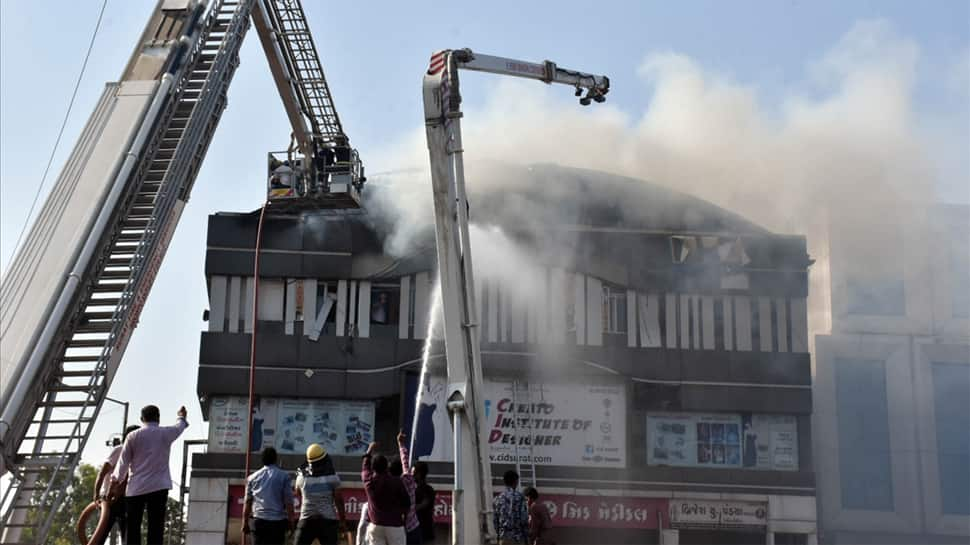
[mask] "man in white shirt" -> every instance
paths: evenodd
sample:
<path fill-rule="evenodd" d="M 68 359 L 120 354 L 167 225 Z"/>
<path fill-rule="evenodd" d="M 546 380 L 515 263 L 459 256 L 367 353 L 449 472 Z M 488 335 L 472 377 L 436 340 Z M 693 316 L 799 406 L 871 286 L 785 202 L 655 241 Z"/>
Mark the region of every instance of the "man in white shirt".
<path fill-rule="evenodd" d="M 100 469 L 94 488 L 94 502 L 105 502 L 110 494 L 111 482 L 111 474 L 119 460 L 123 446 L 118 443 L 112 450 Z M 97 543 L 101 545 L 105 543 L 116 523 L 123 541 L 126 532 L 125 505 L 123 499 L 119 499 L 109 505 L 105 503 L 101 503 L 101 509 L 110 508 L 110 519 L 106 530 L 100 537 Z M 123 442 L 132 431 L 139 429 L 139 426 L 132 425 L 124 429 Z"/>
<path fill-rule="evenodd" d="M 171 445 L 188 426 L 186 409 L 183 405 L 177 413 L 178 417 L 175 426 L 159 426 L 160 414 L 157 406 L 147 405 L 141 411 L 142 427 L 130 433 L 124 442 L 119 462 L 112 476 L 112 486 L 128 478 L 125 496 L 127 527 L 126 544 L 131 545 L 141 545 L 141 525 L 146 508 L 148 512 L 147 545 L 162 545 L 164 540 L 164 524 L 168 495 L 172 485 L 169 463 Z"/>

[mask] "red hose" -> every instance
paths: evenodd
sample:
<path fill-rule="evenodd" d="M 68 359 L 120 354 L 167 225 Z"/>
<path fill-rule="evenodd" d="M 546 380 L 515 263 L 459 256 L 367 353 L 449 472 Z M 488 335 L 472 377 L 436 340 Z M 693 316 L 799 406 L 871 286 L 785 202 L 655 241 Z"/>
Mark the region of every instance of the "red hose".
<path fill-rule="evenodd" d="M 268 200 L 261 209 L 258 223 L 254 254 L 254 278 L 252 314 L 253 318 L 253 330 L 251 334 L 250 364 L 249 377 L 248 406 L 248 425 L 247 440 L 245 444 L 245 468 L 244 479 L 249 477 L 251 466 L 251 459 L 254 407 L 254 401 L 256 350 L 256 336 L 258 320 L 259 260 L 262 234 L 265 212 L 269 205 Z M 247 535 L 242 533 L 242 545 L 246 545 Z"/>
<path fill-rule="evenodd" d="M 96 545 L 101 539 L 110 529 L 109 525 L 110 519 L 111 506 L 107 499 L 100 502 L 93 501 L 84 508 L 79 516 L 76 526 L 76 535 L 79 542 L 83 545 Z M 98 510 L 99 506 L 101 507 L 97 528 L 90 537 L 86 536 L 87 523 L 89 518 Z"/>

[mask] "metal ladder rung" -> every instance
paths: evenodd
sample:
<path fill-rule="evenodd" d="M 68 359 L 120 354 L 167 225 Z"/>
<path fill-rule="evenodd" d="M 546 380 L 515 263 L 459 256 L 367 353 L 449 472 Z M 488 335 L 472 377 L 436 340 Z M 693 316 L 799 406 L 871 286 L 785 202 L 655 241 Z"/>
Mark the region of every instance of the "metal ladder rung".
<path fill-rule="evenodd" d="M 100 389 L 100 385 L 95 383 L 95 384 L 88 383 L 84 384 L 71 384 L 62 382 L 49 388 L 50 391 L 55 391 L 58 393 L 83 393 L 88 394 L 93 392 L 95 393 Z"/>
<path fill-rule="evenodd" d="M 78 332 L 89 333 L 109 333 L 113 325 L 113 322 L 87 322 L 89 323 L 80 324 L 77 329 Z"/>
<path fill-rule="evenodd" d="M 131 270 L 104 270 L 99 274 L 99 279 L 127 279 L 131 274 Z M 141 237 L 141 233 L 134 234 L 122 233 L 121 236 L 126 236 L 125 240 L 139 240 Z M 139 238 L 135 238 L 132 235 L 135 235 Z"/>
<path fill-rule="evenodd" d="M 87 306 L 97 306 L 99 307 L 104 306 L 117 306 L 121 299 L 117 297 L 112 298 L 93 298 L 88 301 Z"/>
<path fill-rule="evenodd" d="M 69 440 L 80 439 L 84 437 L 81 435 L 47 435 L 42 437 L 45 440 Z M 23 440 L 36 440 L 42 438 L 39 436 L 25 436 Z"/>
<path fill-rule="evenodd" d="M 70 363 L 95 362 L 99 360 L 99 356 L 93 355 L 76 355 L 69 356 L 65 355 L 60 358 L 60 361 Z"/>
<path fill-rule="evenodd" d="M 68 408 L 77 408 L 92 405 L 85 400 L 83 401 L 42 401 L 36 405 L 40 407 Z"/>
<path fill-rule="evenodd" d="M 92 292 L 101 294 L 106 293 L 115 293 L 120 294 L 124 288 L 124 284 L 100 284 L 92 287 Z"/>
<path fill-rule="evenodd" d="M 76 348 L 83 347 L 95 348 L 96 347 L 102 347 L 109 340 L 105 339 L 104 340 L 88 339 L 73 339 L 68 342 L 68 346 Z"/>

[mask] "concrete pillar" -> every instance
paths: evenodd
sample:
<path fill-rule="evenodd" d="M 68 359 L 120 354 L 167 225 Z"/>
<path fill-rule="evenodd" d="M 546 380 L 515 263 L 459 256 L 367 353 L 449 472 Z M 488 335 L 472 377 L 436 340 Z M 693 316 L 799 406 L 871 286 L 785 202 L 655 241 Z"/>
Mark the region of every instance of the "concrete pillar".
<path fill-rule="evenodd" d="M 679 545 L 679 530 L 675 529 L 662 529 L 660 535 L 660 545 Z"/>
<path fill-rule="evenodd" d="M 818 538 L 817 533 L 809 533 L 807 536 L 807 545 L 818 545 Z"/>
<path fill-rule="evenodd" d="M 770 530 L 766 532 L 766 545 L 775 545 L 775 533 Z"/>

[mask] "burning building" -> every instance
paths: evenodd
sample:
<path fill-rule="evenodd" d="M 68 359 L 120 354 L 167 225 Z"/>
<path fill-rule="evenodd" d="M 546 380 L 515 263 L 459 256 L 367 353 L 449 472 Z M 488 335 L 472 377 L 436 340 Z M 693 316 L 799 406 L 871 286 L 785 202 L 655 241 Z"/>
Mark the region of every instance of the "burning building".
<path fill-rule="evenodd" d="M 831 321 L 816 338 L 815 449 L 819 480 L 819 517 L 826 543 L 966 543 L 970 537 L 970 239 L 970 208 L 964 205 L 895 207 L 863 222 L 849 215 L 833 215 L 829 222 L 830 242 L 825 250 L 828 266 L 816 293 L 831 301 Z"/>
<path fill-rule="evenodd" d="M 557 543 L 817 543 L 812 419 L 812 377 L 807 320 L 809 258 L 804 237 L 775 234 L 709 203 L 641 181 L 595 172 L 551 166 L 499 168 L 506 191 L 481 191 L 469 180 L 477 295 L 485 380 L 485 430 L 495 477 L 514 467 L 550 507 Z M 332 454 L 347 489 L 347 513 L 356 518 L 360 510 L 359 456 L 373 439 L 389 450 L 399 429 L 411 430 L 413 455 L 430 463 L 432 484 L 439 490 L 435 515 L 444 535 L 450 518 L 451 434 L 442 393 L 443 348 L 436 334 L 433 234 L 429 224 L 406 224 L 390 219 L 379 204 L 397 199 L 376 184 L 366 211 L 266 217 L 261 247 L 258 316 L 252 316 L 254 246 L 258 214 L 217 213 L 209 217 L 205 271 L 210 302 L 201 342 L 197 393 L 210 427 L 207 452 L 193 455 L 187 538 L 192 543 L 236 542 L 238 534 L 246 443 L 250 337 L 256 335 L 256 400 L 251 449 L 276 446 L 286 469 L 296 468 L 309 442 L 320 442 Z M 421 184 L 410 191 L 431 192 Z"/>

